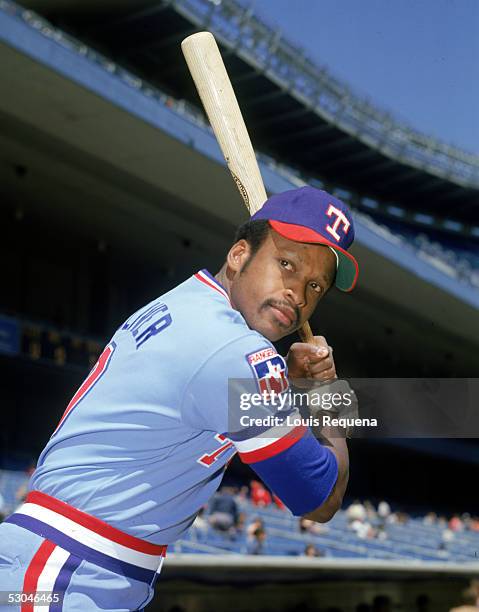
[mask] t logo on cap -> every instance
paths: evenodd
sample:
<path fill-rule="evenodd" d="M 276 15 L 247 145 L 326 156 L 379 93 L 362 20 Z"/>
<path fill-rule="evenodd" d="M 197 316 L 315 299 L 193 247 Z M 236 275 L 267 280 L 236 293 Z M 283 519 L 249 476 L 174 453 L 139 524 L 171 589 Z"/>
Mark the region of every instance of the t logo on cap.
<path fill-rule="evenodd" d="M 348 231 L 350 226 L 350 222 L 342 211 L 330 204 L 326 213 L 328 217 L 336 216 L 336 220 L 334 222 L 332 226 L 328 225 L 326 226 L 325 230 L 334 237 L 338 243 L 341 239 L 337 231 L 341 223 L 344 227 L 344 231 L 345 235 Z"/>

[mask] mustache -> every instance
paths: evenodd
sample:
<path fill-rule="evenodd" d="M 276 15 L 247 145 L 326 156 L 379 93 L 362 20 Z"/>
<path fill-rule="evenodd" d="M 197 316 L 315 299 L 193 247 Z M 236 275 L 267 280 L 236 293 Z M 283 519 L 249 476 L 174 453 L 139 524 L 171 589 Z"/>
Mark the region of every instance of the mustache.
<path fill-rule="evenodd" d="M 299 323 L 300 316 L 299 307 L 288 302 L 284 300 L 267 299 L 262 303 L 261 309 L 269 307 L 284 307 L 289 310 L 293 310 L 295 317 L 291 327 L 297 327 Z"/>

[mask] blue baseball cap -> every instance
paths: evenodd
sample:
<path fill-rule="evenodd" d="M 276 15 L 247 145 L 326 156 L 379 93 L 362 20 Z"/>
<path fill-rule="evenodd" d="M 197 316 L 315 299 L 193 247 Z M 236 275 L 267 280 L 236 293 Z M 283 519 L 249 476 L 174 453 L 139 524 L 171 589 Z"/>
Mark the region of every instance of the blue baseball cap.
<path fill-rule="evenodd" d="M 273 195 L 263 205 L 251 218 L 253 220 L 267 219 L 273 230 L 291 241 L 322 244 L 331 248 L 336 255 L 337 265 L 335 284 L 340 290 L 348 292 L 352 290 L 357 282 L 359 267 L 355 258 L 347 251 L 354 241 L 354 227 L 351 211 L 342 201 L 326 192 L 309 186 L 300 188 Z"/>

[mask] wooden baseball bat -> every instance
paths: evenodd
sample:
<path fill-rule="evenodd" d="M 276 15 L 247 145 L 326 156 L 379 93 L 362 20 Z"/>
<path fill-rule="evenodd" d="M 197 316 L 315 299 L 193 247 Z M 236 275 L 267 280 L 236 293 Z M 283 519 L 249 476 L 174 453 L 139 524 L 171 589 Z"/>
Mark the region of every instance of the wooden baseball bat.
<path fill-rule="evenodd" d="M 198 32 L 184 39 L 181 45 L 184 56 L 213 130 L 232 176 L 251 215 L 261 208 L 267 197 L 263 181 L 248 132 L 230 80 L 215 39 L 210 32 Z M 314 338 L 309 324 L 307 321 L 298 332 L 303 342 L 314 343 Z"/>

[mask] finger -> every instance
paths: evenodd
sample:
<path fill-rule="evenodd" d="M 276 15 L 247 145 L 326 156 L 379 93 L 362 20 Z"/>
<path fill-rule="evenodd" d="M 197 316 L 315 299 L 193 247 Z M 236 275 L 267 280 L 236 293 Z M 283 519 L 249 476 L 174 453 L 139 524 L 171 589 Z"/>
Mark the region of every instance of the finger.
<path fill-rule="evenodd" d="M 323 362 L 329 361 L 334 362 L 332 355 L 332 350 L 329 346 L 327 347 L 322 347 L 318 348 L 318 352 L 310 356 L 309 359 L 310 363 L 313 365 Z"/>
<path fill-rule="evenodd" d="M 317 346 L 313 344 L 303 343 L 295 343 L 291 345 L 288 355 L 301 362 L 316 362 L 328 356 L 329 352 L 328 348 L 323 346 Z"/>
<path fill-rule="evenodd" d="M 329 358 L 315 364 L 309 364 L 309 373 L 314 376 L 326 371 L 335 369 L 333 359 Z"/>
<path fill-rule="evenodd" d="M 317 351 L 309 356 L 309 360 L 311 364 L 315 364 L 328 359 L 332 359 L 332 348 L 328 346 L 328 347 L 321 346 L 323 347 L 318 347 Z"/>
<path fill-rule="evenodd" d="M 316 375 L 311 377 L 314 378 L 314 379 L 324 381 L 332 380 L 337 378 L 337 375 L 334 367 L 324 371 Z"/>
<path fill-rule="evenodd" d="M 297 358 L 308 357 L 317 353 L 318 347 L 314 344 L 295 342 L 290 346 L 289 352 L 294 354 Z"/>

